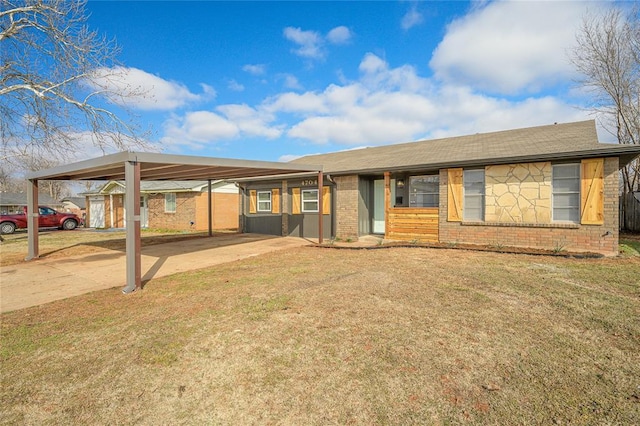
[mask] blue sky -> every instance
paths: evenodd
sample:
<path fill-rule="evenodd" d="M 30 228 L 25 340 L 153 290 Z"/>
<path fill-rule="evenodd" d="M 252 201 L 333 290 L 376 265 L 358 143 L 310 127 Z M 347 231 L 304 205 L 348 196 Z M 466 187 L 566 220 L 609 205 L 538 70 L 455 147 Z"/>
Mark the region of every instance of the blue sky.
<path fill-rule="evenodd" d="M 119 58 L 124 74 L 123 81 L 106 84 L 125 84 L 142 89 L 147 95 L 127 100 L 128 106 L 152 132 L 150 142 L 163 152 L 220 157 L 286 161 L 303 155 L 363 147 L 593 118 L 585 109 L 589 99 L 573 81 L 577 78 L 566 54 L 574 46 L 576 29 L 587 10 L 596 13 L 610 4 L 603 2 L 350 2 L 153 2 L 89 1 L 90 27 L 117 41 L 122 50 Z"/>

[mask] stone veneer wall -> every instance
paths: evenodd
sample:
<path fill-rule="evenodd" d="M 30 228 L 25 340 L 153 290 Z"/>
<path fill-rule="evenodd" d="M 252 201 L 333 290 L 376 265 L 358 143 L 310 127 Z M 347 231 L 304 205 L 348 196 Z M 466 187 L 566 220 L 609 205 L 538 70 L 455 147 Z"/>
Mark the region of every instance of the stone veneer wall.
<path fill-rule="evenodd" d="M 358 175 L 350 175 L 348 176 L 338 176 L 334 178 L 336 185 L 336 204 L 335 211 L 336 217 L 335 221 L 336 225 L 336 238 L 345 239 L 358 239 L 358 202 L 359 196 Z"/>
<path fill-rule="evenodd" d="M 549 250 L 560 249 L 571 251 L 583 251 L 596 252 L 608 255 L 616 255 L 618 251 L 618 202 L 619 178 L 618 157 L 604 159 L 604 225 L 557 224 L 494 222 L 478 223 L 448 222 L 447 217 L 447 180 L 448 176 L 446 168 L 440 171 L 440 198 L 439 221 L 439 236 L 440 242 L 453 244 L 460 243 L 540 248 Z"/>
<path fill-rule="evenodd" d="M 551 223 L 551 198 L 552 168 L 549 162 L 486 166 L 485 171 L 485 222 L 513 223 L 533 223 L 546 224 Z"/>

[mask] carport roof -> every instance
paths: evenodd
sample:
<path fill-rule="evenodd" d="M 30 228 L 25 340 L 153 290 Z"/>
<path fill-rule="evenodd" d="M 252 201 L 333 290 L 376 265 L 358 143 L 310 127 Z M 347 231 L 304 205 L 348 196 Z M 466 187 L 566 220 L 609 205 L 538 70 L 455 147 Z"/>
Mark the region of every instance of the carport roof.
<path fill-rule="evenodd" d="M 140 163 L 140 180 L 186 180 L 231 179 L 310 172 L 322 172 L 322 166 L 274 162 L 177 155 L 142 152 L 122 152 L 27 174 L 27 179 L 34 180 L 125 180 L 125 162 Z"/>

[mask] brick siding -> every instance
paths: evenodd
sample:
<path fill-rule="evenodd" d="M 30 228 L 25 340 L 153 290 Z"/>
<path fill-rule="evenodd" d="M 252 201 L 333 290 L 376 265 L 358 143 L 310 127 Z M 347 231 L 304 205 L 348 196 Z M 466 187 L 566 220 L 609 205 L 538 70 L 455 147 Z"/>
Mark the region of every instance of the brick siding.
<path fill-rule="evenodd" d="M 195 229 L 196 217 L 196 198 L 197 194 L 191 193 L 176 193 L 176 213 L 165 213 L 165 194 L 150 194 L 148 197 L 148 227 L 154 229 L 186 230 Z"/>
<path fill-rule="evenodd" d="M 570 251 L 585 251 L 601 253 L 607 255 L 616 255 L 618 251 L 618 184 L 619 180 L 618 157 L 604 159 L 604 225 L 570 225 L 502 224 L 468 224 L 447 221 L 447 170 L 440 170 L 439 242 L 455 244 L 460 243 L 522 247 L 530 247 L 550 250 L 559 249 Z"/>
<path fill-rule="evenodd" d="M 336 238 L 345 239 L 358 239 L 358 216 L 359 182 L 357 174 L 356 175 L 340 176 L 335 177 L 336 187 L 336 202 L 335 211 L 336 217 L 335 221 L 336 225 Z"/>

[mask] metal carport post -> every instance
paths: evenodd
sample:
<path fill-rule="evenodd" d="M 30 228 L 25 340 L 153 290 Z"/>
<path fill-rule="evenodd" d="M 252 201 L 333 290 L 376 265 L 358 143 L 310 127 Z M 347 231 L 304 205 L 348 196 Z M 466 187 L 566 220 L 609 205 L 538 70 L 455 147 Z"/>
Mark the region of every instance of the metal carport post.
<path fill-rule="evenodd" d="M 140 163 L 136 161 L 127 161 L 125 164 L 125 190 L 126 250 L 126 287 L 122 290 L 125 294 L 130 293 L 141 287 L 141 234 L 140 211 Z"/>
<path fill-rule="evenodd" d="M 38 223 L 39 210 L 38 205 L 38 179 L 33 180 L 27 180 L 27 221 L 28 243 L 28 253 L 26 260 L 31 260 L 39 257 L 39 246 Z"/>

